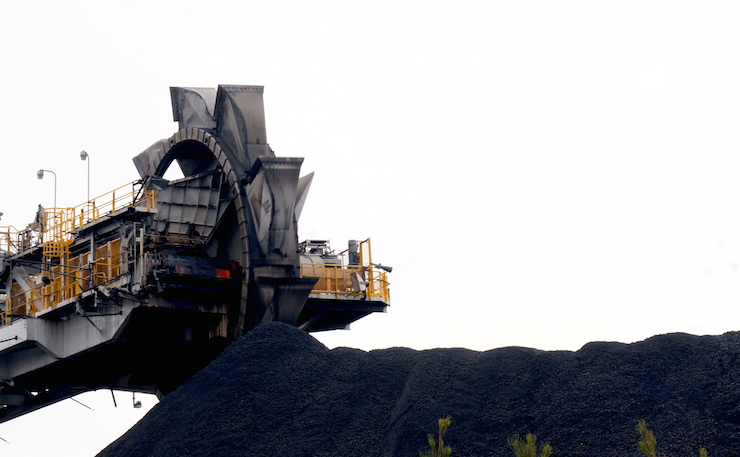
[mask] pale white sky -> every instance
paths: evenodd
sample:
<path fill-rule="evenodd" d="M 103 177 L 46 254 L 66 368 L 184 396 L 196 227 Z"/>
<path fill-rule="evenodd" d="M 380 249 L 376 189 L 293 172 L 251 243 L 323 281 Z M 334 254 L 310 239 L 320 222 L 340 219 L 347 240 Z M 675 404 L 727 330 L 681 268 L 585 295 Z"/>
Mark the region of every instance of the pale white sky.
<path fill-rule="evenodd" d="M 58 205 L 75 205 L 87 199 L 86 164 L 78 158 L 83 148 L 91 155 L 91 194 L 98 195 L 138 177 L 130 159 L 155 141 L 174 134 L 168 87 L 263 84 L 269 143 L 278 155 L 305 157 L 303 172 L 317 172 L 299 226 L 301 238 L 329 238 L 339 251 L 348 239 L 373 237 L 374 260 L 392 266 L 392 307 L 387 314 L 370 316 L 347 330 L 318 336 L 323 343 L 368 349 L 403 345 L 417 349 L 454 346 L 482 350 L 511 345 L 575 350 L 591 340 L 632 342 L 665 332 L 715 334 L 737 329 L 740 318 L 740 129 L 740 3 L 732 1 L 373 1 L 254 2 L 246 1 L 44 1 L 0 3 L 0 48 L 5 64 L 2 73 L 3 178 L 0 182 L 1 223 L 23 228 L 32 218 L 38 204 L 53 205 L 53 179 L 36 180 L 36 169 L 46 168 L 58 173 Z M 114 410 L 109 391 L 84 397 L 97 406 L 93 412 L 71 401 L 33 416 L 21 432 L 14 423 L 0 424 L 0 455 L 48 456 L 50 442 L 58 456 L 91 456 L 133 423 L 128 393 Z M 103 427 L 80 426 L 78 414 Z M 157 400 L 143 396 L 148 407 Z"/>

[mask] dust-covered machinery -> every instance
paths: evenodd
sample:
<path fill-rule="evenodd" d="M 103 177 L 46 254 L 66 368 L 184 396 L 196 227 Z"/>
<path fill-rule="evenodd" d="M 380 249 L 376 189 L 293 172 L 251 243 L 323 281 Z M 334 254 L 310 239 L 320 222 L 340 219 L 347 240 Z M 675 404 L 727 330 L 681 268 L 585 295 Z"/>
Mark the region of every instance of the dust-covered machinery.
<path fill-rule="evenodd" d="M 345 252 L 332 251 L 327 240 L 297 241 L 297 224 L 313 175 L 299 176 L 302 159 L 276 157 L 266 140 L 262 86 L 220 86 L 216 88 L 171 88 L 173 113 L 180 130 L 172 137 L 157 142 L 134 158 L 138 180 L 75 207 L 42 209 L 26 228 L 1 227 L 0 240 L 0 422 L 85 391 L 106 388 L 166 395 L 211 361 L 231 342 L 260 323 L 279 320 L 309 331 L 340 329 L 373 312 L 383 312 L 390 303 L 386 267 L 372 262 L 369 239 L 349 242 Z M 182 171 L 184 178 L 169 182 L 162 177 L 174 161 Z"/>

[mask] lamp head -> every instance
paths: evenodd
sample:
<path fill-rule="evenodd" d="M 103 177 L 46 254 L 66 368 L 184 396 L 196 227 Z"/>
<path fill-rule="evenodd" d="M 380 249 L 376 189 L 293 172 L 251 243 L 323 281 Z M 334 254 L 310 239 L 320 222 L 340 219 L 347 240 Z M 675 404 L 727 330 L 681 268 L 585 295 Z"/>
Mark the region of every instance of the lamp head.
<path fill-rule="evenodd" d="M 86 161 L 88 157 L 88 153 L 84 150 L 82 150 L 80 154 L 80 156 L 81 160 Z"/>
<path fill-rule="evenodd" d="M 37 177 L 40 181 L 41 178 L 42 180 L 44 175 L 44 171 L 43 169 L 39 169 L 37 172 Z"/>
<path fill-rule="evenodd" d="M 391 273 L 393 269 L 393 267 L 374 263 L 370 263 L 370 265 L 375 266 L 375 267 L 385 271 L 388 273 Z"/>

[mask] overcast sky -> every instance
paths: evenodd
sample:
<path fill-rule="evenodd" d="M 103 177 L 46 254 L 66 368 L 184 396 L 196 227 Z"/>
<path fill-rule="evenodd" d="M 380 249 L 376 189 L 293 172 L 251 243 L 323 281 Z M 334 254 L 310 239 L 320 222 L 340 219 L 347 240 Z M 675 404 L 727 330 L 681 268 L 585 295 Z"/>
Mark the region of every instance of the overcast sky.
<path fill-rule="evenodd" d="M 317 335 L 329 347 L 340 345 L 369 349 L 403 346 L 419 349 L 456 346 L 479 350 L 515 345 L 550 350 L 576 350 L 591 340 L 633 342 L 661 333 L 717 334 L 737 329 L 740 318 L 740 88 L 740 3 L 733 1 L 323 1 L 32 1 L 0 3 L 0 50 L 3 55 L 1 121 L 3 136 L 0 224 L 23 228 L 32 220 L 38 204 L 53 206 L 54 177 L 35 178 L 38 168 L 56 171 L 58 206 L 73 206 L 87 200 L 87 164 L 78 157 L 83 148 L 90 154 L 90 193 L 96 196 L 139 177 L 130 159 L 154 142 L 174 134 L 169 86 L 264 85 L 268 140 L 278 156 L 305 157 L 303 173 L 316 173 L 298 229 L 302 238 L 329 238 L 336 250 L 344 250 L 348 239 L 372 238 L 374 261 L 393 266 L 391 310 L 354 324 L 351 330 Z M 109 391 L 79 397 L 95 411 L 70 401 L 0 426 L 0 456 L 92 456 L 157 402 L 144 395 L 145 408 L 133 410 L 129 394 L 119 393 L 119 408 L 113 408 Z"/>

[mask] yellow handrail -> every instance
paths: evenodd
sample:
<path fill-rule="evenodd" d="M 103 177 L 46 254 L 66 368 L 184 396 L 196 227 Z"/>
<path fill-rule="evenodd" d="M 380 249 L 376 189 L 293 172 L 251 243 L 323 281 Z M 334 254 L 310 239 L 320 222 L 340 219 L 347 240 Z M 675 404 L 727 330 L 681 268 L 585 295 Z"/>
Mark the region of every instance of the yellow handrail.
<path fill-rule="evenodd" d="M 301 263 L 301 276 L 319 278 L 312 291 L 313 293 L 328 294 L 339 296 L 357 296 L 378 297 L 387 303 L 390 298 L 386 271 L 376 269 L 371 266 L 362 267 L 358 265 L 341 265 Z M 357 273 L 367 283 L 365 292 L 355 290 L 351 277 L 353 273 Z"/>
<path fill-rule="evenodd" d="M 0 226 L 0 251 L 0 255 L 10 256 L 47 242 L 53 242 L 57 243 L 72 241 L 69 233 L 87 223 L 92 222 L 123 207 L 140 207 L 148 212 L 156 208 L 156 191 L 152 190 L 137 191 L 136 186 L 139 182 L 133 181 L 76 206 L 65 208 L 54 208 L 44 209 L 43 213 L 38 215 L 37 220 L 21 231 L 12 226 Z M 59 251 L 65 246 L 53 245 L 47 247 L 47 251 L 58 257 Z"/>
<path fill-rule="evenodd" d="M 23 230 L 19 230 L 12 226 L 0 226 L 0 248 L 3 252 L 2 254 L 6 256 L 14 255 L 39 243 L 37 232 L 29 228 Z"/>
<path fill-rule="evenodd" d="M 114 213 L 118 209 L 129 207 L 141 207 L 148 211 L 156 208 L 156 191 L 150 189 L 140 192 L 135 188 L 139 181 L 133 181 L 76 206 L 69 208 L 57 208 L 45 209 L 41 231 L 41 236 L 44 242 L 53 241 L 59 242 L 69 240 L 70 233 L 86 223 L 95 221 L 108 214 Z"/>
<path fill-rule="evenodd" d="M 124 185 L 82 204 L 69 208 L 56 208 L 44 209 L 35 222 L 21 232 L 10 226 L 0 228 L 0 249 L 4 250 L 4 255 L 13 255 L 42 243 L 42 254 L 45 262 L 42 273 L 27 278 L 27 284 L 35 284 L 26 291 L 10 291 L 10 296 L 0 300 L 0 326 L 9 324 L 12 317 L 33 314 L 44 309 L 50 308 L 95 285 L 101 284 L 121 274 L 119 265 L 108 263 L 113 253 L 107 251 L 106 256 L 91 263 L 75 260 L 78 266 L 71 265 L 69 248 L 72 242 L 72 232 L 86 223 L 94 222 L 104 216 L 124 207 L 143 207 L 148 211 L 156 207 L 156 191 L 139 191 L 135 188 L 139 181 L 135 181 Z M 67 270 L 76 270 L 83 273 L 67 274 Z M 114 249 L 120 251 L 120 243 Z M 87 258 L 87 254 L 79 258 Z"/>
<path fill-rule="evenodd" d="M 317 277 L 319 279 L 311 292 L 323 294 L 331 294 L 337 296 L 357 296 L 378 297 L 388 304 L 390 300 L 389 285 L 386 272 L 373 266 L 372 261 L 370 238 L 359 242 L 359 265 L 341 265 L 306 263 L 301 263 L 301 277 Z M 354 273 L 358 274 L 363 280 L 367 282 L 365 292 L 360 292 L 354 289 L 351 278 Z M 346 250 L 337 255 L 345 255 Z"/>

